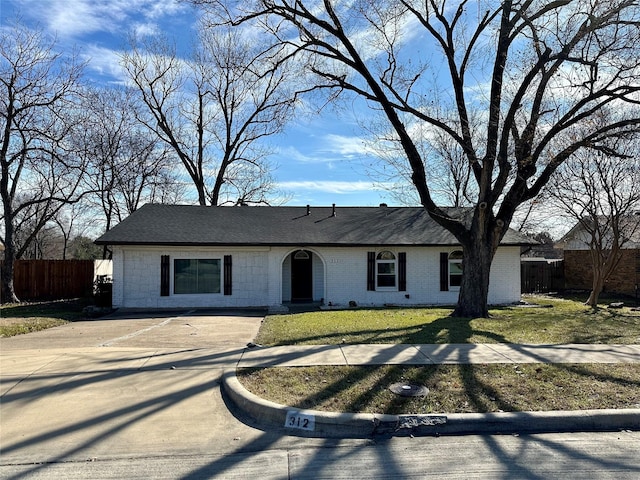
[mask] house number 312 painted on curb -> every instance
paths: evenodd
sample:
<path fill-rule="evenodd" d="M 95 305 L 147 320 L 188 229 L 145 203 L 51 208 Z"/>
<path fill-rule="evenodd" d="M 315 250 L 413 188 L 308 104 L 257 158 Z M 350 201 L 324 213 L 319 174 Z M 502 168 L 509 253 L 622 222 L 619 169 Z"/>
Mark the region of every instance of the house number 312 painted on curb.
<path fill-rule="evenodd" d="M 311 431 L 315 431 L 315 416 L 313 415 L 303 414 L 297 411 L 288 411 L 286 416 L 285 423 L 284 427 Z"/>

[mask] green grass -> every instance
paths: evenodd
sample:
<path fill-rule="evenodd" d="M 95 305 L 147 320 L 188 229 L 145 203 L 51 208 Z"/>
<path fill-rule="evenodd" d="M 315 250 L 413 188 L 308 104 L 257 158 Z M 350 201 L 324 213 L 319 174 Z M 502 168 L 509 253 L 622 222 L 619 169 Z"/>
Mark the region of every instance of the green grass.
<path fill-rule="evenodd" d="M 472 319 L 450 317 L 451 309 L 437 308 L 405 308 L 334 310 L 285 315 L 267 316 L 255 342 L 263 345 L 316 344 L 400 343 L 418 344 L 467 343 L 611 343 L 625 344 L 640 343 L 640 313 L 629 308 L 615 309 L 601 308 L 594 310 L 577 301 L 540 297 L 529 297 L 527 301 L 534 302 L 542 308 L 524 308 L 519 306 L 496 308 L 490 311 L 491 318 L 478 318 Z"/>
<path fill-rule="evenodd" d="M 574 410 L 617 408 L 640 408 L 640 364 L 605 364 L 555 365 L 537 364 L 501 365 L 434 365 L 414 367 L 384 365 L 367 367 L 310 367 L 288 368 L 283 375 L 284 368 L 242 369 L 238 371 L 238 378 L 248 390 L 265 399 L 288 406 L 325 411 L 389 414 L 467 413 L 476 412 Z M 389 391 L 389 386 L 397 382 L 411 382 L 426 386 L 430 390 L 426 397 L 405 398 Z"/>
<path fill-rule="evenodd" d="M 547 365 L 543 364 L 498 364 L 491 365 L 368 366 L 364 367 L 320 366 L 293 368 L 242 369 L 238 371 L 240 381 L 253 393 L 271 401 L 295 407 L 328 411 L 403 414 L 604 409 L 609 408 L 640 408 L 640 364 Z M 452 318 L 450 308 L 424 308 L 357 309 L 271 316 L 266 318 L 255 342 L 265 345 L 386 343 L 431 344 L 454 343 L 519 343 L 542 344 L 583 343 L 640 344 L 640 313 L 629 308 L 613 309 L 602 308 L 592 309 L 575 300 L 543 297 L 527 297 L 528 302 L 537 304 L 536 308 L 508 307 L 491 309 L 491 318 Z M 401 381 L 418 383 L 428 387 L 431 393 L 423 398 L 406 398 L 395 395 L 387 387 Z"/>
<path fill-rule="evenodd" d="M 71 300 L 67 301 L 41 302 L 32 303 L 6 304 L 0 306 L 0 337 L 7 337 L 34 332 L 61 325 L 69 322 L 78 320 L 82 318 L 82 310 L 86 306 L 88 301 L 78 300 Z"/>

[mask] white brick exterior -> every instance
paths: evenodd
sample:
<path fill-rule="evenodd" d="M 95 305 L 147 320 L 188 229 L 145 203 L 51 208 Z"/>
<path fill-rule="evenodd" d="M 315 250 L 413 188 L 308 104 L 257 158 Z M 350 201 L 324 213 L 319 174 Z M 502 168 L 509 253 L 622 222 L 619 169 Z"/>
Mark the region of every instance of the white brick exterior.
<path fill-rule="evenodd" d="M 281 247 L 177 248 L 120 246 L 113 249 L 113 303 L 115 307 L 135 308 L 244 307 L 275 306 L 291 300 L 290 255 L 298 249 Z M 347 306 L 353 300 L 360 306 L 392 304 L 404 305 L 429 304 L 455 304 L 458 294 L 456 290 L 440 291 L 439 256 L 441 252 L 451 252 L 456 248 L 416 247 L 384 248 L 395 253 L 406 252 L 406 291 L 367 291 L 367 252 L 375 250 L 370 247 L 325 247 L 315 248 L 303 247 L 313 253 L 313 299 L 327 304 Z M 225 255 L 232 255 L 232 295 L 217 294 L 173 294 L 173 259 L 218 259 L 222 260 Z M 520 300 L 520 248 L 516 247 L 500 247 L 493 262 L 490 280 L 489 303 L 494 304 L 512 303 Z M 170 255 L 170 296 L 161 296 L 161 255 Z"/>

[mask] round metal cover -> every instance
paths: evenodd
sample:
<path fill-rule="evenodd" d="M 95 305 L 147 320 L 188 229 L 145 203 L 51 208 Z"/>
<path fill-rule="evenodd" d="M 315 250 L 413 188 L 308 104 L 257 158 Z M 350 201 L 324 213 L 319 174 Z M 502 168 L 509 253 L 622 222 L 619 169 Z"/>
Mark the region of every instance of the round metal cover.
<path fill-rule="evenodd" d="M 390 391 L 398 395 L 405 397 L 412 397 L 425 396 L 429 394 L 429 389 L 425 386 L 413 383 L 403 382 L 392 384 L 389 388 Z"/>

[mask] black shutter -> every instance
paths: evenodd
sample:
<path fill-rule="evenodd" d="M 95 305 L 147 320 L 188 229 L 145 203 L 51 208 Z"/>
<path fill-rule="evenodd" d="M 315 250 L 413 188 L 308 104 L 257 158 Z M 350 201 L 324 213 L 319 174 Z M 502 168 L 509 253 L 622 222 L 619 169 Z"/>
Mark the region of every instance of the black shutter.
<path fill-rule="evenodd" d="M 375 252 L 367 252 L 367 291 L 375 291 L 375 256 L 376 256 Z"/>
<path fill-rule="evenodd" d="M 161 289 L 160 296 L 170 296 L 170 259 L 169 255 L 161 255 Z"/>
<path fill-rule="evenodd" d="M 406 291 L 406 252 L 399 252 L 398 256 L 399 258 L 399 269 L 398 273 L 399 277 L 399 291 Z"/>
<path fill-rule="evenodd" d="M 224 258 L 224 295 L 232 295 L 232 255 L 225 255 Z"/>
<path fill-rule="evenodd" d="M 448 268 L 448 260 L 449 254 L 445 252 L 440 252 L 440 291 L 449 291 Z"/>

